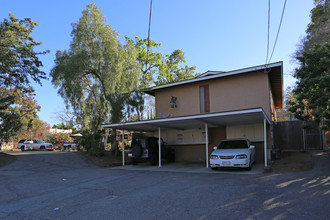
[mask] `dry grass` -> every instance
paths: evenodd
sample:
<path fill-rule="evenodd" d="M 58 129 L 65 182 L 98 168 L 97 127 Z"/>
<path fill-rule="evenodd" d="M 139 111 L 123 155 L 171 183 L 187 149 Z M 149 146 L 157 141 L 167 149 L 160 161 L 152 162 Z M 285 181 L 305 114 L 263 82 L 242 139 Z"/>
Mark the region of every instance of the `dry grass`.
<path fill-rule="evenodd" d="M 78 153 L 86 159 L 93 162 L 96 165 L 100 167 L 107 168 L 105 167 L 121 166 L 122 164 L 122 157 L 121 155 L 119 156 L 114 155 L 113 153 L 109 151 L 105 151 L 105 155 L 100 157 L 90 155 L 86 152 L 81 151 Z M 125 163 L 127 164 L 131 162 L 127 159 L 127 154 L 125 158 L 126 158 Z"/>
<path fill-rule="evenodd" d="M 314 163 L 312 157 L 308 152 L 302 151 L 299 151 L 295 152 L 283 152 L 280 160 L 275 160 L 275 161 L 272 167 L 272 171 L 278 173 L 282 173 L 295 172 L 311 170 L 314 166 Z"/>

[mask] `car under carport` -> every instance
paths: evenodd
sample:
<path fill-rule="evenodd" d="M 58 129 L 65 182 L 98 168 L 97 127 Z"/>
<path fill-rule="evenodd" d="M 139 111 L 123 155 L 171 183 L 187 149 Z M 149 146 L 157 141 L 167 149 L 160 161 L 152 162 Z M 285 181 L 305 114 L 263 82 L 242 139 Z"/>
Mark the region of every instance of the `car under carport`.
<path fill-rule="evenodd" d="M 109 124 L 102 125 L 105 129 L 112 129 L 112 128 L 125 131 L 133 131 L 154 132 L 159 139 L 159 143 L 162 137 L 162 133 L 166 131 L 192 129 L 190 128 L 201 129 L 205 129 L 205 158 L 206 168 L 209 168 L 209 155 L 210 151 L 209 144 L 209 129 L 222 128 L 228 126 L 234 126 L 240 124 L 249 124 L 258 123 L 263 125 L 263 152 L 264 166 L 267 167 L 268 165 L 269 140 L 268 139 L 271 122 L 261 107 L 255 109 L 250 109 L 234 111 L 201 114 L 188 116 L 176 117 L 171 117 L 159 119 L 123 123 Z M 125 166 L 125 154 L 123 154 L 122 165 Z M 159 159 L 161 156 L 161 145 L 159 144 Z M 163 165 L 160 158 L 158 165 L 160 168 Z M 124 135 L 122 137 L 124 141 Z"/>

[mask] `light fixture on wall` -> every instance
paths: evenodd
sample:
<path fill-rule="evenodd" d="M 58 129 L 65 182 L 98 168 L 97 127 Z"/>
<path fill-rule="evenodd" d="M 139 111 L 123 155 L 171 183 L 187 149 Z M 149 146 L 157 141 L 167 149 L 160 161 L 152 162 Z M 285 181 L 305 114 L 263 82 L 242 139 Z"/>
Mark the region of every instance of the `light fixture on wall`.
<path fill-rule="evenodd" d="M 170 102 L 171 108 L 176 108 L 177 106 L 177 97 L 171 96 L 171 101 Z"/>

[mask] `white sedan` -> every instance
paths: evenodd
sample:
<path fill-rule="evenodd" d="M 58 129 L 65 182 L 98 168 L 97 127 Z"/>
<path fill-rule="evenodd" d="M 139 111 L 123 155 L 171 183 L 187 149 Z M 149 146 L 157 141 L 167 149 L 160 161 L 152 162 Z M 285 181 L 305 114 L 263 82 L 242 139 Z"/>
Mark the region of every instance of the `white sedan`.
<path fill-rule="evenodd" d="M 30 150 L 53 150 L 53 144 L 44 142 L 45 141 L 34 139 L 24 139 L 18 142 L 17 148 L 23 150 L 21 151 Z"/>
<path fill-rule="evenodd" d="M 222 140 L 218 147 L 214 147 L 214 151 L 211 153 L 210 162 L 210 167 L 213 169 L 223 167 L 235 167 L 246 168 L 250 169 L 252 164 L 255 162 L 255 146 L 250 144 L 252 143 L 247 139 L 229 139 L 227 140 Z"/>

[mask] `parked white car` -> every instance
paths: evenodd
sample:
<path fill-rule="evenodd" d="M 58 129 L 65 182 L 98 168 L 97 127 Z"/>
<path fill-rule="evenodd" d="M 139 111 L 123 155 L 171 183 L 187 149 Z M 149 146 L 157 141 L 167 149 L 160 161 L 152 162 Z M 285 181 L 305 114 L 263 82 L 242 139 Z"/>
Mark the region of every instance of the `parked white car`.
<path fill-rule="evenodd" d="M 53 144 L 44 142 L 45 141 L 34 139 L 22 139 L 24 140 L 20 140 L 17 146 L 17 149 L 21 149 L 22 151 L 29 150 L 53 150 Z"/>
<path fill-rule="evenodd" d="M 220 142 L 220 144 L 216 147 L 214 147 L 214 151 L 211 153 L 210 162 L 210 167 L 213 169 L 223 167 L 233 167 L 246 168 L 250 169 L 252 165 L 255 161 L 255 146 L 250 144 L 252 143 L 247 139 L 228 139 Z"/>
<path fill-rule="evenodd" d="M 71 150 L 72 148 L 73 150 L 77 149 L 77 143 L 73 142 L 64 142 L 63 145 L 63 149 Z"/>

